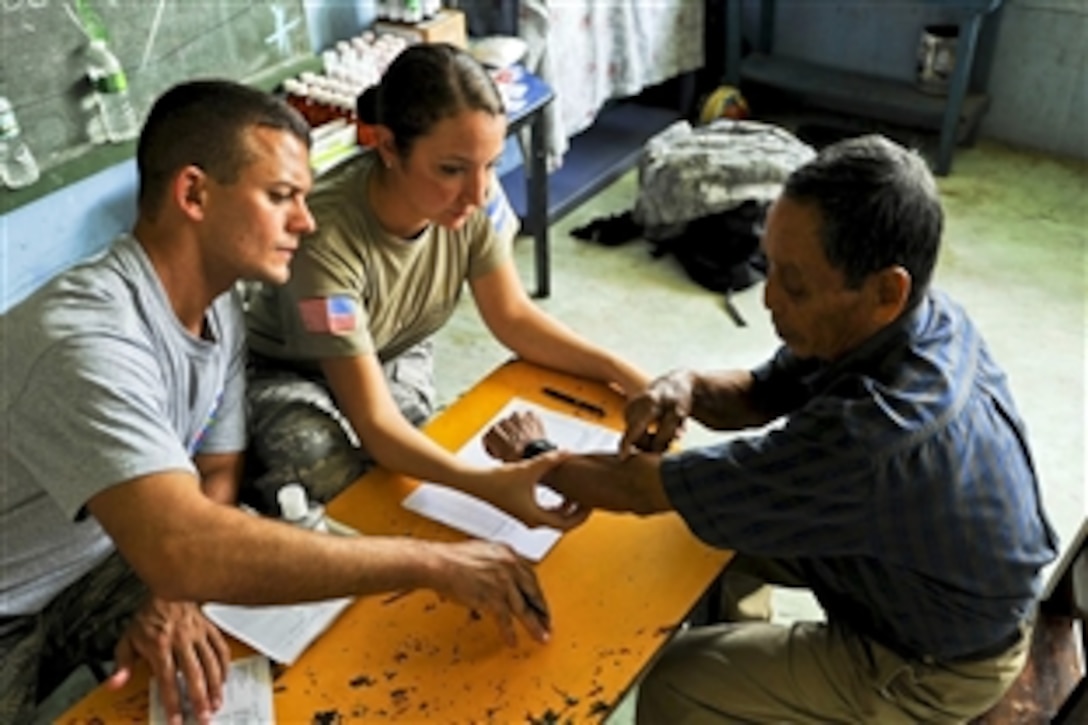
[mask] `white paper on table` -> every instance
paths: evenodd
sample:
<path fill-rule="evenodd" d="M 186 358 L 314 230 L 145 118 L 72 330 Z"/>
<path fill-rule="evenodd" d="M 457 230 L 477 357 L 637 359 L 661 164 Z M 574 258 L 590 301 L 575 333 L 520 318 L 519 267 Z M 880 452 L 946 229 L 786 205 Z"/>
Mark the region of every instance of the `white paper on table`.
<path fill-rule="evenodd" d="M 465 493 L 440 484 L 424 482 L 403 500 L 402 505 L 406 508 L 479 538 L 505 543 L 529 560 L 540 561 L 558 540 L 562 532 L 548 527 L 529 528 L 516 519 L 490 504 Z M 483 435 L 497 422 L 518 411 L 531 410 L 541 418 L 548 439 L 562 449 L 578 453 L 618 450 L 620 434 L 610 429 L 514 397 L 469 441 L 456 454 L 461 461 L 482 467 L 496 467 L 501 463 L 488 454 L 483 445 Z M 538 501 L 544 506 L 554 506 L 562 499 L 549 488 L 539 485 L 536 491 Z"/>
<path fill-rule="evenodd" d="M 224 686 L 222 707 L 213 715 L 212 725 L 263 725 L 274 722 L 272 680 L 268 660 L 263 656 L 254 656 L 233 661 Z M 157 681 L 153 679 L 150 684 L 149 722 L 153 725 L 165 725 L 168 721 L 162 703 Z M 191 712 L 183 684 L 182 689 L 182 700 L 185 725 L 195 724 L 197 721 Z"/>
<path fill-rule="evenodd" d="M 354 600 L 350 597 L 293 605 L 257 606 L 251 607 L 207 602 L 202 608 L 205 615 L 221 629 L 279 663 L 292 664 L 311 643 L 330 626 L 336 617 Z M 357 531 L 326 515 L 325 523 L 331 535 L 358 536 Z"/>
<path fill-rule="evenodd" d="M 341 598 L 304 604 L 249 607 L 214 603 L 206 603 L 203 607 L 204 614 L 221 629 L 279 663 L 292 664 L 310 644 L 314 640 L 325 631 L 337 616 L 352 602 L 352 598 Z"/>

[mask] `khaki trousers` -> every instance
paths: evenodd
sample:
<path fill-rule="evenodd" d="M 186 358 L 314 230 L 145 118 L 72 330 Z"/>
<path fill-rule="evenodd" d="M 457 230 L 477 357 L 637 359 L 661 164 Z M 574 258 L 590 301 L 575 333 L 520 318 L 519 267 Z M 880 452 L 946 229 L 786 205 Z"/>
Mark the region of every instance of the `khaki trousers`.
<path fill-rule="evenodd" d="M 668 645 L 640 685 L 636 720 L 643 725 L 698 723 L 872 723 L 883 725 L 902 723 L 961 723 L 984 712 L 997 702 L 1019 674 L 1029 653 L 1030 631 L 1025 630 L 1017 644 L 997 657 L 967 663 L 931 664 L 905 659 L 879 644 L 854 632 L 846 623 L 801 622 L 786 626 L 765 622 L 738 622 L 688 629 Z M 738 574 L 748 578 L 753 570 L 772 571 L 775 566 L 757 560 L 754 566 L 738 557 Z M 730 565 L 726 571 L 725 594 L 746 588 L 729 586 Z M 771 581 L 793 578 L 786 569 Z"/>

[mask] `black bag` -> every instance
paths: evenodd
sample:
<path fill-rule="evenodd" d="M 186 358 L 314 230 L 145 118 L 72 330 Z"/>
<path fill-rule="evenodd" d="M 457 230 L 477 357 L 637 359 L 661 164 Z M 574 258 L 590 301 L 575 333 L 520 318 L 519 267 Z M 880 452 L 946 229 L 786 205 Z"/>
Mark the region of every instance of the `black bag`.
<path fill-rule="evenodd" d="M 750 200 L 732 209 L 696 219 L 683 225 L 683 230 L 675 236 L 650 241 L 652 254 L 656 259 L 671 253 L 691 278 L 703 287 L 715 292 L 732 292 L 746 289 L 765 278 L 767 263 L 759 244 L 768 203 Z M 631 211 L 618 215 L 597 219 L 571 231 L 572 236 L 606 246 L 616 246 L 643 236 L 643 229 L 633 219 Z"/>
<path fill-rule="evenodd" d="M 657 258 L 671 253 L 692 279 L 703 287 L 716 292 L 733 292 L 746 289 L 765 278 L 767 263 L 759 244 L 768 204 L 750 200 L 733 209 L 699 218 L 689 222 L 678 236 L 650 242 L 654 245 L 653 254 Z"/>

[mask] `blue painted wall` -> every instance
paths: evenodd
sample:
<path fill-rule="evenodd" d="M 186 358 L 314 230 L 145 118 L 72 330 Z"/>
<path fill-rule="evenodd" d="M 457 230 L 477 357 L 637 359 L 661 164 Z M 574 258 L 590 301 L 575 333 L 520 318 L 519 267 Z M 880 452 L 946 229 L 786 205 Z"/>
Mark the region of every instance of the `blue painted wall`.
<path fill-rule="evenodd" d="M 79 260 L 107 246 L 115 235 L 132 227 L 135 215 L 136 175 L 134 162 L 129 161 L 104 170 L 0 217 L 0 311 L 24 297 L 45 280 Z"/>
<path fill-rule="evenodd" d="M 1088 160 L 1088 0 L 1007 0 L 991 69 L 990 86 L 992 105 L 982 124 L 981 135 L 1066 156 Z"/>
<path fill-rule="evenodd" d="M 989 70 L 986 85 L 992 102 L 979 130 L 982 136 L 1063 156 L 1088 160 L 1088 0 L 1005 0 L 987 40 L 993 45 Z M 955 14 L 947 8 L 957 0 L 777 0 L 774 52 L 825 65 L 904 80 L 913 80 L 919 31 L 926 25 L 954 19 Z M 757 37 L 760 0 L 747 0 L 744 7 L 744 34 L 749 40 Z"/>

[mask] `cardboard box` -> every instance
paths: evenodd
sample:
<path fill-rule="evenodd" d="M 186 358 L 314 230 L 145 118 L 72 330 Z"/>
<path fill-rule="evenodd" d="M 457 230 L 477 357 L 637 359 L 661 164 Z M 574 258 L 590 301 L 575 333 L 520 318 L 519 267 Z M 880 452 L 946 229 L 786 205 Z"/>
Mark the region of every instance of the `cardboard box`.
<path fill-rule="evenodd" d="M 467 48 L 467 36 L 465 16 L 460 10 L 446 8 L 441 10 L 433 18 L 417 23 L 406 23 L 386 21 L 377 21 L 373 28 L 375 32 L 396 34 L 411 42 L 422 43 L 446 42 L 462 48 Z"/>

